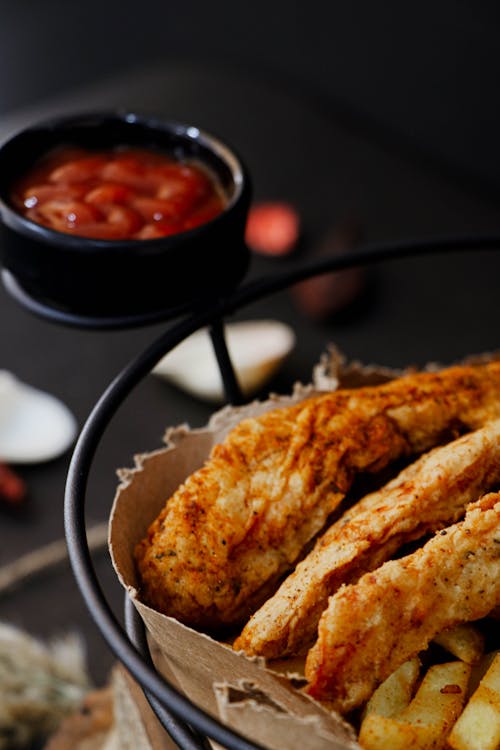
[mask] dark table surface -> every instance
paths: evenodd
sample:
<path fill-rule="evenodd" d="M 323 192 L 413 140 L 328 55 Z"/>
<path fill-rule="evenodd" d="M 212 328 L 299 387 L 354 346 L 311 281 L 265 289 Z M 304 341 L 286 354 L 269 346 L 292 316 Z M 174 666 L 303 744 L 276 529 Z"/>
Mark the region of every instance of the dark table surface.
<path fill-rule="evenodd" d="M 386 141 L 331 108 L 273 80 L 261 80 L 199 65 L 173 65 L 125 72 L 115 80 L 80 90 L 32 110 L 14 113 L 0 120 L 0 139 L 41 116 L 65 112 L 119 107 L 195 123 L 226 140 L 240 152 L 252 173 L 256 199 L 284 199 L 296 205 L 304 223 L 304 255 L 291 262 L 253 258 L 251 276 L 275 274 L 306 257 L 328 229 L 350 218 L 358 222 L 367 241 L 423 237 L 439 234 L 497 233 L 500 222 L 500 210 L 487 196 L 475 194 L 465 180 L 436 172 L 431 163 Z M 271 388 L 287 392 L 295 380 L 308 381 L 312 368 L 329 342 L 335 342 L 349 357 L 394 366 L 440 361 L 445 363 L 497 347 L 500 310 L 497 301 L 500 253 L 475 252 L 391 261 L 370 269 L 369 295 L 355 310 L 320 324 L 312 322 L 298 308 L 287 290 L 238 312 L 240 318 L 272 317 L 288 322 L 297 332 L 297 347 Z M 171 323 L 124 331 L 93 331 L 57 326 L 26 312 L 0 287 L 1 366 L 27 382 L 57 395 L 68 404 L 82 426 L 91 408 L 113 377 Z M 107 519 L 116 483 L 115 468 L 132 465 L 134 454 L 159 447 L 165 428 L 185 421 L 194 426 L 204 424 L 212 409 L 153 377 L 148 377 L 120 409 L 101 443 L 90 478 L 87 503 L 89 523 Z M 0 598 L 0 617 L 43 637 L 75 629 L 85 636 L 93 678 L 102 683 L 114 659 L 84 607 L 67 563 Z M 63 494 L 69 455 L 43 465 L 17 467 L 31 493 L 25 508 L 16 514 L 0 507 L 0 565 L 63 535 Z M 109 600 L 120 617 L 123 595 L 104 551 L 96 555 L 96 569 Z"/>

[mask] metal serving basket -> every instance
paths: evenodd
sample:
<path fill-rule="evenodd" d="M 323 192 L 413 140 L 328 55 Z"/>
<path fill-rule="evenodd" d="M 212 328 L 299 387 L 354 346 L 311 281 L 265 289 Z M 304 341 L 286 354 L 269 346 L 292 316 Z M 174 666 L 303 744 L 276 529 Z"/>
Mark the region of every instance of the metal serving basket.
<path fill-rule="evenodd" d="M 65 528 L 71 563 L 77 583 L 91 615 L 115 656 L 130 672 L 142 688 L 160 722 L 176 744 L 184 750 L 209 749 L 208 737 L 231 750 L 265 750 L 260 746 L 233 731 L 196 706 L 157 672 L 152 662 L 142 621 L 127 596 L 125 602 L 125 629 L 118 621 L 104 596 L 92 562 L 87 541 L 85 521 L 85 501 L 87 482 L 95 453 L 112 417 L 130 393 L 166 353 L 202 326 L 208 326 L 229 403 L 242 403 L 242 398 L 229 356 L 224 335 L 224 318 L 254 301 L 282 290 L 299 281 L 324 273 L 409 256 L 483 249 L 500 249 L 500 237 L 451 237 L 432 240 L 368 245 L 348 254 L 305 264 L 300 267 L 244 284 L 222 299 L 217 299 L 203 309 L 190 313 L 171 324 L 167 331 L 126 367 L 110 385 L 92 411 L 82 431 L 74 452 L 68 473 L 65 502 Z M 58 322 L 96 327 L 109 326 L 109 322 L 82 320 L 67 313 L 41 308 L 39 304 L 23 294 L 12 278 L 4 279 L 12 292 L 25 306 Z M 161 320 L 161 313 L 116 319 L 114 326 L 144 325 Z"/>

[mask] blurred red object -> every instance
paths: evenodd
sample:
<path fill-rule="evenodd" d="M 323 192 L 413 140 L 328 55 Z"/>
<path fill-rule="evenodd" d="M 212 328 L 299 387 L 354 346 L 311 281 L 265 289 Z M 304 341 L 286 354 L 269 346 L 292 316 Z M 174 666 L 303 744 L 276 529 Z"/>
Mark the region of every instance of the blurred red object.
<path fill-rule="evenodd" d="M 4 502 L 10 505 L 17 505 L 23 502 L 27 493 L 25 482 L 5 464 L 0 462 L 0 501 Z"/>
<path fill-rule="evenodd" d="M 284 202 L 265 202 L 256 204 L 250 209 L 246 227 L 245 239 L 250 249 L 261 254 L 273 256 L 284 256 L 291 252 L 298 242 L 300 230 L 300 221 L 297 211 L 290 205 Z"/>
<path fill-rule="evenodd" d="M 303 313 L 313 320 L 318 322 L 326 320 L 331 316 L 348 307 L 362 294 L 365 284 L 365 272 L 363 268 L 356 267 L 312 277 L 293 286 L 291 291 L 297 305 Z M 362 231 L 356 222 L 346 221 L 331 229 L 326 235 L 318 248 L 309 257 L 318 259 L 343 255 L 354 249 L 362 237 Z"/>

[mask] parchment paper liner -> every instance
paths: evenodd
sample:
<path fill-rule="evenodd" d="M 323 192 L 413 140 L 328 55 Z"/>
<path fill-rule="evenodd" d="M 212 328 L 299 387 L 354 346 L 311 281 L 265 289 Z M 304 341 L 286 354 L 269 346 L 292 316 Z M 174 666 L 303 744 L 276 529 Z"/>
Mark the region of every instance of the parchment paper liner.
<path fill-rule="evenodd" d="M 333 346 L 314 370 L 312 385 L 297 385 L 291 397 L 273 396 L 266 402 L 255 402 L 243 407 L 226 407 L 214 414 L 206 428 L 191 430 L 185 425 L 169 430 L 165 436 L 165 448 L 135 457 L 135 468 L 118 471 L 121 482 L 117 490 L 110 519 L 110 553 L 119 578 L 144 621 L 153 644 L 152 652 L 157 668 L 195 703 L 228 725 L 272 750 L 351 750 L 359 748 L 352 727 L 336 714 L 330 712 L 294 687 L 293 679 L 274 671 L 261 659 L 251 659 L 204 634 L 196 631 L 152 609 L 140 601 L 139 586 L 133 555 L 135 544 L 146 535 L 147 528 L 163 507 L 165 501 L 188 476 L 203 464 L 212 446 L 221 440 L 237 422 L 249 415 L 257 415 L 276 407 L 296 402 L 321 391 L 379 383 L 397 376 L 402 372 L 376 366 L 366 367 L 357 362 L 348 364 Z M 491 354 L 474 360 L 492 359 Z"/>

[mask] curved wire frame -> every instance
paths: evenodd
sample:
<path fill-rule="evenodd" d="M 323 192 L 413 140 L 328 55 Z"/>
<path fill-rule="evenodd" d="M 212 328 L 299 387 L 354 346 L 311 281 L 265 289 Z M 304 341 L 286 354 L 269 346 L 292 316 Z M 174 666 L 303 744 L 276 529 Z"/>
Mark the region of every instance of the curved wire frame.
<path fill-rule="evenodd" d="M 500 235 L 433 238 L 422 240 L 367 245 L 347 254 L 301 265 L 277 275 L 256 280 L 238 288 L 230 295 L 179 321 L 159 337 L 115 378 L 98 401 L 84 425 L 73 454 L 68 473 L 65 496 L 65 530 L 70 560 L 75 578 L 91 615 L 105 640 L 117 659 L 124 664 L 143 689 L 151 705 L 167 732 L 183 750 L 207 750 L 207 737 L 232 750 L 266 750 L 262 747 L 225 726 L 194 704 L 178 691 L 155 670 L 150 657 L 142 623 L 129 600 L 126 606 L 126 630 L 120 623 L 107 602 L 96 575 L 87 543 L 85 517 L 85 498 L 89 474 L 95 454 L 106 428 L 123 401 L 164 355 L 201 327 L 212 325 L 214 345 L 229 399 L 236 400 L 239 395 L 234 387 L 234 378 L 222 333 L 223 318 L 247 304 L 315 275 L 372 263 L 418 255 L 474 250 L 500 250 Z"/>

